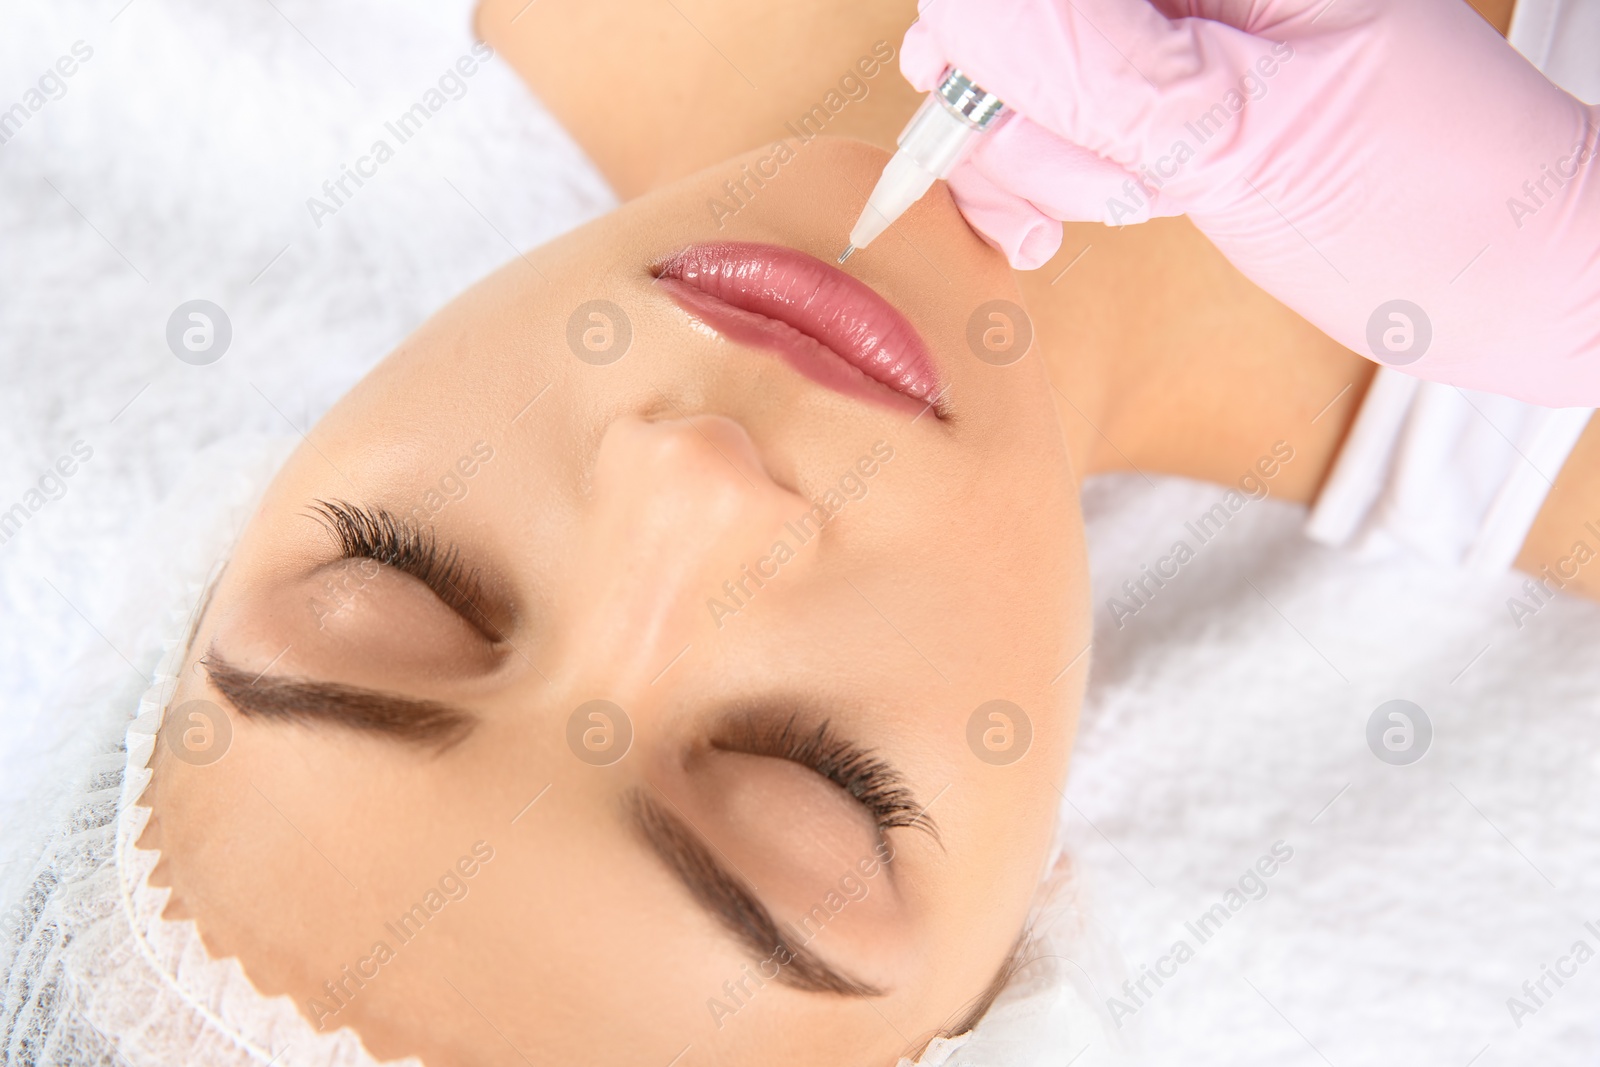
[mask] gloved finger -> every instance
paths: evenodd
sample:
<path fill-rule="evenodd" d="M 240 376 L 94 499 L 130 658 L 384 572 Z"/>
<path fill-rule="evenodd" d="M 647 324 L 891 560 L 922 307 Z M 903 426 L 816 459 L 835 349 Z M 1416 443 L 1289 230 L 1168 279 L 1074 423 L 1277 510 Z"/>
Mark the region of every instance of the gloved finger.
<path fill-rule="evenodd" d="M 1110 214 L 1107 203 L 1121 194 L 1134 177 L 1117 164 L 1067 142 L 1020 115 L 1014 115 L 980 140 L 970 160 L 991 183 L 1026 200 L 1057 220 L 1106 221 Z M 901 51 L 901 68 L 908 81 L 921 91 L 932 91 L 948 65 L 937 39 L 923 22 L 917 22 L 907 31 Z M 1144 198 L 1139 198 L 1117 222 L 1143 222 L 1149 217 Z"/>
<path fill-rule="evenodd" d="M 900 52 L 900 66 L 902 74 L 913 87 L 922 92 L 930 92 L 937 87 L 945 69 L 950 65 L 938 40 L 928 25 L 919 21 L 913 23 L 905 35 Z"/>
<path fill-rule="evenodd" d="M 1130 167 L 1161 155 L 1197 116 L 1231 113 L 1218 103 L 1239 96 L 1240 78 L 1250 71 L 1267 77 L 1293 50 L 1225 23 L 1195 17 L 1172 20 L 1146 0 L 987 0 L 982 20 L 974 20 L 967 5 L 942 1 L 923 5 L 901 65 L 925 85 L 929 72 L 937 62 L 956 66 L 1016 111 L 1066 140 Z M 1223 137 L 1207 137 L 1205 157 L 1210 160 L 1250 129 L 1247 123 L 1232 123 Z M 1186 168 L 1182 180 L 1194 178 L 1202 166 L 1198 161 Z"/>
<path fill-rule="evenodd" d="M 1052 218 L 1064 221 L 1094 221 L 1116 226 L 1146 222 L 1151 218 L 1181 214 L 1183 210 L 1162 196 L 1157 188 L 1116 163 L 1062 138 L 1017 114 L 980 140 L 969 161 L 992 183 L 1025 200 Z"/>
<path fill-rule="evenodd" d="M 953 198 L 970 225 L 987 243 L 1004 253 L 1015 270 L 1033 270 L 1048 262 L 1059 248 L 1063 237 L 1061 224 L 1024 199 L 1002 189 L 969 162 L 958 166 L 947 179 Z"/>

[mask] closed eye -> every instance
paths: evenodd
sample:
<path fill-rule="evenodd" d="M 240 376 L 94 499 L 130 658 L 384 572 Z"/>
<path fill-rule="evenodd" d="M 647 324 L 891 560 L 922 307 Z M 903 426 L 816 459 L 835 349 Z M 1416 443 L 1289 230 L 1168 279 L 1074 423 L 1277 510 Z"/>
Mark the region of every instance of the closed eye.
<path fill-rule="evenodd" d="M 444 603 L 492 642 L 503 638 L 479 605 L 483 598 L 478 573 L 467 566 L 457 545 L 441 546 L 432 527 L 424 528 L 398 517 L 385 508 L 353 504 L 347 501 L 318 500 L 310 509 L 313 517 L 335 538 L 342 559 L 368 559 L 404 572 L 422 582 Z"/>
<path fill-rule="evenodd" d="M 804 766 L 839 786 L 871 814 L 880 832 L 899 827 L 913 827 L 929 834 L 937 843 L 940 839 L 939 831 L 923 805 L 918 803 L 900 774 L 887 761 L 835 732 L 826 719 L 814 726 L 803 725 L 797 715 L 777 719 L 757 714 L 732 717 L 711 744 L 716 749 L 785 760 Z"/>

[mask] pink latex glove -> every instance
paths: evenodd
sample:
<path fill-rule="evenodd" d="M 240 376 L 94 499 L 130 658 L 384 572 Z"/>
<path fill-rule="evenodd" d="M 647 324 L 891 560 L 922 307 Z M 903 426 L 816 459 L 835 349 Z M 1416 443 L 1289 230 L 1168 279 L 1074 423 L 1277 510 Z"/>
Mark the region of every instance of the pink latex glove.
<path fill-rule="evenodd" d="M 920 0 L 920 19 L 906 35 L 900 63 L 908 81 L 928 91 L 952 63 L 1020 114 L 985 137 L 949 183 L 968 221 L 1021 269 L 1038 268 L 1060 247 L 1060 220 L 1126 223 L 1185 213 L 1243 273 L 1342 344 L 1414 375 L 1555 406 L 1600 406 L 1600 109 L 1586 106 L 1549 82 L 1462 0 Z"/>

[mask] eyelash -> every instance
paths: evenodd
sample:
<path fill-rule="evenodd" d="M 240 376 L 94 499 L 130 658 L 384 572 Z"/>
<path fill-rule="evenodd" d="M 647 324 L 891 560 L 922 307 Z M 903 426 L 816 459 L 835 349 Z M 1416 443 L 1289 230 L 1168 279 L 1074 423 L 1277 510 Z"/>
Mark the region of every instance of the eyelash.
<path fill-rule="evenodd" d="M 793 716 L 781 722 L 747 720 L 732 740 L 715 746 L 729 750 L 788 760 L 808 768 L 840 786 L 872 814 L 880 831 L 903 826 L 923 830 L 938 840 L 937 829 L 914 799 L 898 774 L 870 752 L 835 734 L 827 720 L 809 731 Z"/>
<path fill-rule="evenodd" d="M 421 529 L 382 508 L 361 506 L 344 501 L 319 500 L 311 509 L 313 515 L 334 537 L 338 543 L 342 559 L 369 559 L 405 572 L 429 587 L 441 601 L 470 620 L 483 618 L 483 613 L 477 606 L 481 591 L 475 570 L 470 572 L 461 559 L 458 548 L 441 549 L 432 528 Z"/>

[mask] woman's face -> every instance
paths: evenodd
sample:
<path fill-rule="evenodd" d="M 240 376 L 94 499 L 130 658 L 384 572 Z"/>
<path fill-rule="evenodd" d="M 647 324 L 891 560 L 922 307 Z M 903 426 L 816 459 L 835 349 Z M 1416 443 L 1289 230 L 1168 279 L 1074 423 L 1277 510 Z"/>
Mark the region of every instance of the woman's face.
<path fill-rule="evenodd" d="M 817 139 L 780 162 L 760 151 L 650 195 L 504 267 L 440 311 L 328 413 L 276 477 L 213 593 L 164 730 L 144 845 L 164 850 L 157 880 L 176 888 L 168 917 L 194 917 L 215 956 L 237 956 L 263 993 L 287 993 L 324 1031 L 352 1024 L 380 1058 L 416 1053 L 432 1067 L 460 1064 L 885 1064 L 960 1020 L 1013 952 L 1046 860 L 1087 659 L 1087 589 L 1075 488 L 1039 350 L 1007 364 L 1005 322 L 983 305 L 1021 299 L 1003 259 L 975 238 L 940 191 L 847 266 L 910 324 L 827 272 L 886 157 L 866 145 Z M 817 345 L 881 357 L 873 379 Z M 727 242 L 783 246 L 829 262 L 819 265 Z"/>

